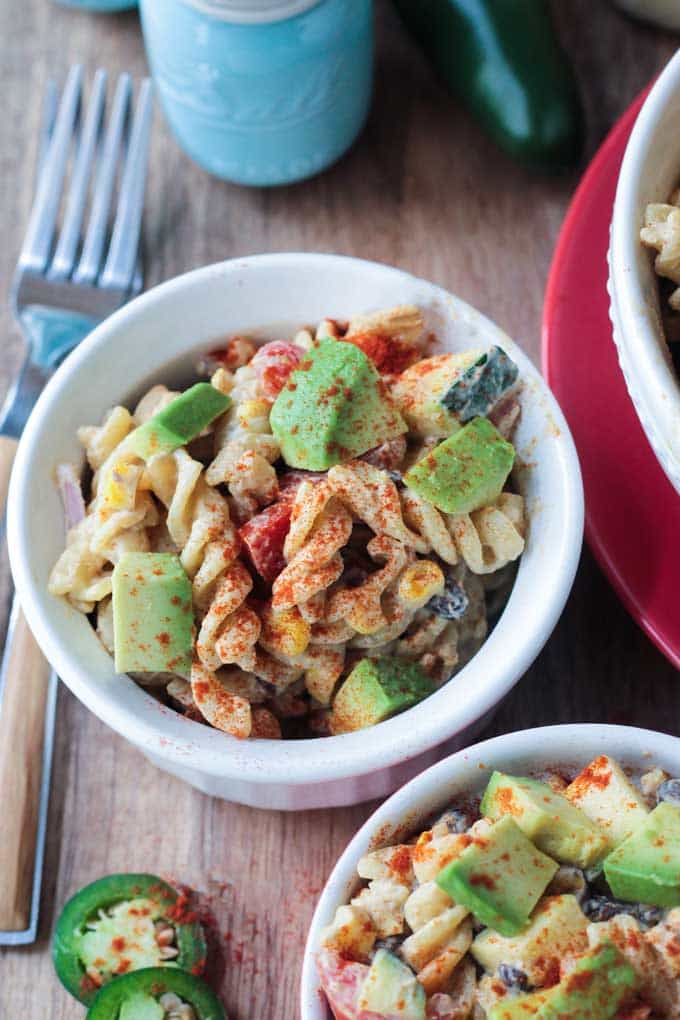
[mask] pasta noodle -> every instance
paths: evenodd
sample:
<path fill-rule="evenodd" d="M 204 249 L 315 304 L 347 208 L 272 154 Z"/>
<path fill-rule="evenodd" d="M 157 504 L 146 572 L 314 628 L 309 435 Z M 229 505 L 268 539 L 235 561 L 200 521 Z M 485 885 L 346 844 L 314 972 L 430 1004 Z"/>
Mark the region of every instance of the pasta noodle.
<path fill-rule="evenodd" d="M 397 408 L 389 389 L 402 372 L 425 358 L 426 323 L 420 308 L 404 306 L 351 318 L 349 324 L 330 319 L 298 331 L 291 342 L 275 340 L 260 346 L 240 335 L 203 359 L 213 390 L 228 396 L 216 418 L 199 424 L 186 442 L 169 442 L 142 458 L 133 431 L 160 420 L 182 395 L 159 382 L 142 395 L 133 412 L 115 406 L 100 423 L 77 430 L 91 475 L 84 505 L 73 469 L 60 468 L 75 520 L 50 578 L 49 589 L 86 614 L 96 610 L 96 630 L 106 649 L 115 655 L 113 572 L 126 553 L 171 553 L 190 582 L 193 617 L 192 666 L 134 672 L 135 679 L 179 710 L 234 736 L 276 739 L 282 734 L 334 733 L 333 705 L 339 690 L 360 662 L 398 660 L 433 688 L 447 681 L 475 653 L 487 632 L 486 590 L 500 601 L 512 577 L 507 568 L 523 553 L 526 536 L 524 500 L 506 487 L 496 497 L 463 513 L 447 513 L 408 482 L 410 469 L 435 450 L 444 436 L 462 426 L 442 423 L 443 412 L 429 382 L 405 387 L 410 400 L 424 400 L 417 412 L 418 432 L 403 425 L 361 454 L 343 455 L 323 470 L 300 470 L 285 461 L 282 442 L 272 431 L 272 408 L 283 391 L 295 391 L 294 375 L 323 344 L 351 344 L 376 382 L 376 399 Z M 391 926 L 384 911 L 403 899 L 396 877 L 382 874 L 360 909 L 379 933 Z M 455 380 L 473 363 L 478 372 L 480 351 L 432 357 L 421 377 Z M 498 422 L 498 439 L 511 437 L 520 403 L 504 389 L 488 397 L 489 416 Z"/>

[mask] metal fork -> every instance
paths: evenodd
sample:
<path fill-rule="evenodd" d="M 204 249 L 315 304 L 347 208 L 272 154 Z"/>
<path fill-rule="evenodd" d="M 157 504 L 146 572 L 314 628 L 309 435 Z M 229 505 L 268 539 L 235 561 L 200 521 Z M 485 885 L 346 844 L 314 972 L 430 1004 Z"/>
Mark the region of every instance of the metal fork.
<path fill-rule="evenodd" d="M 11 290 L 12 309 L 28 345 L 24 363 L 0 413 L 0 517 L 4 512 L 9 474 L 18 439 L 32 408 L 51 371 L 92 328 L 142 289 L 139 249 L 152 108 L 151 82 L 143 80 L 133 111 L 132 79 L 125 73 L 118 78 L 109 115 L 105 116 L 107 73 L 96 71 L 86 109 L 83 99 L 83 69 L 79 66 L 70 69 L 60 99 L 55 84 L 49 86 L 45 104 L 35 199 Z M 55 712 L 57 679 L 43 658 L 14 599 L 0 674 L 0 803 L 3 809 L 0 830 L 0 944 L 22 944 L 36 940 Z"/>

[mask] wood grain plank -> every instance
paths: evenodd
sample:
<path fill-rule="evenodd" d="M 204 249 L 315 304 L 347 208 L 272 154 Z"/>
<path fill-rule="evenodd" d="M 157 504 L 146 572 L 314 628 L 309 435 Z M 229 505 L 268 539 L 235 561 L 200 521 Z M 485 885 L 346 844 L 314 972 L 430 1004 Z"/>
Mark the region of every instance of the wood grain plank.
<path fill-rule="evenodd" d="M 246 190 L 206 177 L 175 145 L 158 113 L 152 143 L 146 231 L 150 284 L 209 261 L 253 252 L 302 249 L 343 252 L 397 264 L 449 287 L 494 318 L 537 360 L 543 290 L 556 237 L 578 175 L 549 179 L 526 175 L 489 144 L 471 118 L 446 94 L 406 36 L 385 0 L 379 0 L 376 96 L 369 122 L 356 147 L 342 162 L 311 182 L 275 191 Z M 287 1020 L 298 1015 L 297 994 L 302 948 L 316 898 L 330 867 L 372 806 L 297 815 L 255 811 L 214 801 L 163 775 L 62 690 L 60 696 L 40 941 L 24 951 L 0 951 L 0 1016 L 63 1020 L 75 1016 L 72 1000 L 58 986 L 49 961 L 49 935 L 59 904 L 82 884 L 111 870 L 149 868 L 196 884 L 210 899 L 225 940 L 221 990 L 232 1020 Z M 561 720 L 625 721 L 678 732 L 680 724 L 677 675 L 630 620 L 586 552 L 568 606 L 546 649 L 499 710 L 488 734 Z M 0 169 L 6 186 L 0 189 L 0 278 L 8 281 L 28 214 L 41 90 L 47 78 L 81 59 L 90 72 L 98 65 L 143 75 L 146 65 L 135 14 L 101 18 L 63 9 L 45 0 L 0 1 L 0 77 L 6 109 L 0 141 Z M 571 0 L 554 5 L 581 84 L 589 117 L 589 155 L 627 104 L 676 49 L 676 38 L 626 20 L 604 0 Z M 0 324 L 5 343 L 0 376 L 6 383 L 19 361 L 20 345 L 4 304 L 0 302 Z M 6 573 L 0 572 L 0 597 L 6 598 Z"/>

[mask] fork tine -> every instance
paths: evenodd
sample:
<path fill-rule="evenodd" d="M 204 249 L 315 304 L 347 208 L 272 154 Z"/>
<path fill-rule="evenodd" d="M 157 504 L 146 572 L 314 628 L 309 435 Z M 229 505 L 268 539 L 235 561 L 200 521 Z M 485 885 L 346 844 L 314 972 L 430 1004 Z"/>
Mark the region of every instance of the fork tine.
<path fill-rule="evenodd" d="M 123 177 L 120 190 L 116 215 L 106 262 L 100 281 L 101 286 L 127 290 L 131 287 L 136 266 L 141 225 L 153 104 L 151 80 L 147 78 L 142 81 L 133 121 Z"/>
<path fill-rule="evenodd" d="M 97 174 L 91 211 L 86 235 L 80 260 L 73 276 L 74 283 L 95 283 L 99 272 L 107 231 L 110 205 L 117 172 L 118 155 L 124 135 L 131 94 L 131 79 L 129 74 L 120 74 L 115 93 L 111 116 L 107 128 Z"/>
<path fill-rule="evenodd" d="M 54 257 L 48 275 L 56 279 L 68 277 L 72 272 L 79 242 L 80 232 L 87 200 L 91 169 L 94 160 L 105 103 L 107 73 L 100 68 L 96 73 L 78 148 L 70 186 L 66 210 Z"/>
<path fill-rule="evenodd" d="M 36 166 L 35 190 L 37 190 L 49 148 L 49 144 L 53 133 L 58 107 L 58 90 L 55 80 L 49 80 L 47 87 L 43 107 L 41 124 L 39 148 Z"/>
<path fill-rule="evenodd" d="M 48 260 L 61 199 L 63 184 L 74 128 L 79 112 L 82 84 L 83 71 L 81 66 L 74 66 L 69 72 L 46 156 L 19 261 L 21 267 L 43 272 Z"/>

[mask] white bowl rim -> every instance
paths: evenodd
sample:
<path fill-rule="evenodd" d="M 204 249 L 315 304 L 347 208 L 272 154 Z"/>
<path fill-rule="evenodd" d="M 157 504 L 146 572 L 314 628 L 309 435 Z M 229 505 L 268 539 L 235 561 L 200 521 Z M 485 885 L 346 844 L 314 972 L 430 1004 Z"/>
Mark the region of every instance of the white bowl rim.
<path fill-rule="evenodd" d="M 381 804 L 369 817 L 353 837 L 336 862 L 327 880 L 314 912 L 304 951 L 300 992 L 301 1020 L 325 1020 L 330 1015 L 320 993 L 315 961 L 321 928 L 328 924 L 336 907 L 345 901 L 347 888 L 356 878 L 356 865 L 377 833 L 388 833 L 399 821 L 412 815 L 438 785 L 444 788 L 456 780 L 456 774 L 476 765 L 479 769 L 502 768 L 503 762 L 517 756 L 529 756 L 538 749 L 547 748 L 554 763 L 567 762 L 569 752 L 587 761 L 599 754 L 608 754 L 625 762 L 650 755 L 650 768 L 656 763 L 657 756 L 677 762 L 680 770 L 680 740 L 672 735 L 633 726 L 590 723 L 566 723 L 515 731 L 499 735 L 469 746 L 433 765 L 412 779 Z M 566 744 L 572 744 L 571 752 L 565 751 Z"/>
<path fill-rule="evenodd" d="M 664 469 L 677 488 L 680 484 L 680 383 L 654 326 L 654 314 L 648 303 L 636 266 L 640 247 L 637 224 L 637 196 L 642 169 L 654 155 L 652 143 L 659 119 L 670 103 L 680 100 L 680 50 L 678 50 L 659 76 L 642 105 L 626 147 L 618 179 L 612 217 L 610 251 L 610 284 L 615 335 L 622 371 L 646 435 Z"/>
<path fill-rule="evenodd" d="M 24 517 L 30 512 L 26 478 L 31 458 L 67 380 L 74 376 L 93 351 L 104 345 L 142 311 L 162 307 L 165 297 L 177 290 L 189 290 L 214 275 L 218 278 L 258 265 L 280 264 L 282 259 L 302 267 L 321 263 L 327 272 L 351 263 L 403 277 L 406 286 L 417 284 L 442 300 L 455 301 L 502 336 L 502 331 L 493 322 L 443 288 L 388 265 L 342 255 L 311 253 L 274 253 L 232 259 L 202 267 L 158 285 L 127 304 L 99 326 L 76 348 L 47 384 L 26 427 L 17 452 L 9 490 L 7 530 L 12 572 L 19 598 L 42 651 L 76 696 L 97 716 L 140 748 L 196 772 L 264 784 L 280 781 L 287 785 L 300 786 L 355 777 L 399 764 L 450 739 L 483 716 L 504 697 L 531 664 L 553 630 L 571 588 L 581 552 L 584 511 L 580 466 L 569 428 L 556 401 L 533 363 L 508 336 L 508 343 L 523 375 L 537 384 L 546 414 L 557 429 L 556 448 L 561 460 L 561 488 L 558 502 L 562 523 L 560 546 L 542 554 L 554 558 L 553 583 L 537 600 L 531 626 L 532 639 L 508 647 L 504 670 L 467 690 L 463 706 L 448 704 L 445 712 L 432 711 L 434 699 L 446 697 L 446 684 L 422 703 L 368 731 L 323 738 L 282 741 L 239 741 L 215 729 L 193 723 L 189 737 L 187 719 L 151 700 L 154 711 L 141 706 L 135 714 L 128 705 L 105 697 L 90 680 L 86 664 L 71 657 L 67 643 L 41 603 L 31 576 L 31 558 Z M 493 633 L 473 661 L 493 639 Z"/>

